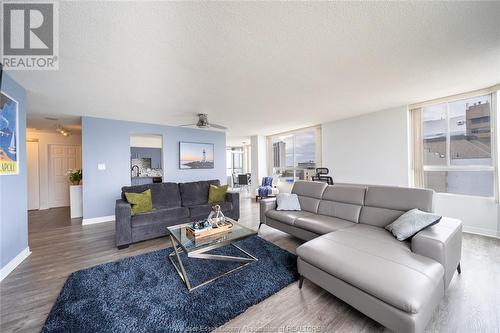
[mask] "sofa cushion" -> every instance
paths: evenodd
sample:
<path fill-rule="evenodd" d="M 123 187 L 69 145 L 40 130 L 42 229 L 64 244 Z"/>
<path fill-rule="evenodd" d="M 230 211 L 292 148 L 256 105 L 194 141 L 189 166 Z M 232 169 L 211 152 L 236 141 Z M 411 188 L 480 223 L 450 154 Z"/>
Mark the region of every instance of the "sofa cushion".
<path fill-rule="evenodd" d="M 384 208 L 372 207 L 367 206 L 363 206 L 361 209 L 359 220 L 360 223 L 366 224 L 378 227 L 383 228 L 394 221 L 406 212 L 404 211 L 396 210 Z"/>
<path fill-rule="evenodd" d="M 147 184 L 143 185 L 131 186 L 122 187 L 122 199 L 126 200 L 124 193 L 126 192 L 131 193 L 139 193 L 143 192 L 148 189 L 150 189 L 152 198 L 153 208 L 158 209 L 164 208 L 181 207 L 181 200 L 178 183 L 154 183 L 152 184 Z"/>
<path fill-rule="evenodd" d="M 362 186 L 350 185 L 329 185 L 325 190 L 322 196 L 322 200 L 334 201 L 339 202 L 356 205 L 360 206 L 364 204 L 365 195 L 366 191 L 366 187 Z"/>
<path fill-rule="evenodd" d="M 430 212 L 432 211 L 433 195 L 433 190 L 427 189 L 400 187 L 378 186 L 369 186 L 367 190 L 364 204 L 367 206 L 383 208 L 402 211 L 406 211 L 417 208 L 423 211 Z"/>
<path fill-rule="evenodd" d="M 296 181 L 293 186 L 291 193 L 295 193 L 299 196 L 304 196 L 319 199 L 321 199 L 324 191 L 328 185 L 326 183 L 322 182 L 300 181 Z"/>
<path fill-rule="evenodd" d="M 421 230 L 437 223 L 441 220 L 442 216 L 439 215 L 421 211 L 416 208 L 407 212 L 402 215 L 396 220 L 384 228 L 389 231 L 400 241 L 405 240 L 411 237 Z"/>
<path fill-rule="evenodd" d="M 358 205 L 340 202 L 330 201 L 326 200 L 322 200 L 319 205 L 318 210 L 318 214 L 326 215 L 330 216 L 335 217 L 357 223 L 359 220 L 360 213 L 362 207 Z"/>
<path fill-rule="evenodd" d="M 279 193 L 276 197 L 276 206 L 277 204 L 276 210 L 293 211 L 300 211 L 301 207 L 299 202 L 298 197 L 296 194 L 286 193 Z"/>
<path fill-rule="evenodd" d="M 300 181 L 296 181 L 292 189 L 291 193 L 298 195 L 299 200 L 301 209 L 308 212 L 317 213 L 319 203 L 325 189 L 328 185 L 322 182 Z"/>
<path fill-rule="evenodd" d="M 307 211 L 313 213 L 317 213 L 320 201 L 320 199 L 312 198 L 304 196 L 298 196 L 299 201 L 301 209 L 302 210 Z"/>
<path fill-rule="evenodd" d="M 266 217 L 276 220 L 280 222 L 285 223 L 290 225 L 294 225 L 295 220 L 300 217 L 304 217 L 314 215 L 313 213 L 305 211 L 278 211 L 274 209 L 266 212 Z"/>
<path fill-rule="evenodd" d="M 438 290 L 443 291 L 444 287 L 443 278 L 444 270 L 442 265 L 431 259 L 411 252 L 407 242 L 398 242 L 387 230 L 357 223 L 356 225 L 320 236 L 302 245 L 297 249 L 297 253 L 300 258 L 312 265 L 407 313 L 417 314 Z"/>
<path fill-rule="evenodd" d="M 167 208 L 154 210 L 150 212 L 138 214 L 132 217 L 131 220 L 132 227 L 141 226 L 159 223 L 166 221 L 180 220 L 179 223 L 183 223 L 185 219 L 189 216 L 189 210 L 185 207 L 177 207 L 173 208 Z"/>
<path fill-rule="evenodd" d="M 204 205 L 199 205 L 189 206 L 190 217 L 201 218 L 207 218 L 211 211 L 213 206 L 212 204 L 202 204 Z M 219 204 L 221 208 L 222 212 L 232 211 L 233 206 L 231 202 L 224 202 Z"/>
<path fill-rule="evenodd" d="M 322 215 L 309 215 L 311 216 L 301 217 L 297 218 L 294 223 L 295 226 L 321 235 L 344 228 L 350 227 L 355 225 L 355 223 L 341 219 L 333 217 Z"/>
<path fill-rule="evenodd" d="M 393 246 L 409 252 L 411 251 L 411 245 L 409 241 L 405 241 L 401 242 L 394 238 L 391 233 L 386 230 L 382 228 L 372 226 L 364 224 L 355 224 L 352 230 L 346 230 L 346 232 L 349 231 L 367 240 L 376 241 L 382 244 L 389 246 Z"/>
<path fill-rule="evenodd" d="M 228 185 L 217 186 L 215 185 L 210 184 L 209 187 L 208 203 L 211 204 L 219 204 L 225 201 L 226 194 L 228 189 Z"/>
<path fill-rule="evenodd" d="M 139 193 L 133 193 L 125 192 L 126 201 L 131 205 L 131 215 L 135 215 L 140 213 L 144 213 L 152 211 L 153 209 L 151 194 L 151 190 L 149 188 L 143 192 Z"/>
<path fill-rule="evenodd" d="M 182 201 L 182 206 L 193 206 L 198 205 L 207 204 L 208 200 L 209 188 L 210 184 L 214 185 L 219 186 L 220 184 L 219 180 L 210 180 L 208 181 L 202 181 L 182 183 L 179 184 L 180 193 Z"/>
<path fill-rule="evenodd" d="M 399 187 L 379 186 L 369 186 L 366 192 L 365 201 L 360 214 L 359 222 L 383 228 L 394 221 L 407 211 L 416 208 L 426 212 L 432 212 L 433 190 L 425 189 Z"/>

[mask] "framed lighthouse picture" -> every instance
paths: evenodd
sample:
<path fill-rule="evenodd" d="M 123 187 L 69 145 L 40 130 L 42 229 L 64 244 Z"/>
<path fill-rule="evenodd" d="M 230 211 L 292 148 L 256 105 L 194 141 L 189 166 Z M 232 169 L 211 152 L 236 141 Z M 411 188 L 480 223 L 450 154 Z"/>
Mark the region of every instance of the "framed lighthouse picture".
<path fill-rule="evenodd" d="M 214 169 L 214 145 L 209 143 L 180 142 L 179 145 L 179 169 Z"/>
<path fill-rule="evenodd" d="M 2 91 L 0 94 L 0 176 L 5 175 L 17 175 L 19 172 L 19 153 L 18 149 L 19 141 L 19 125 L 18 102 Z"/>

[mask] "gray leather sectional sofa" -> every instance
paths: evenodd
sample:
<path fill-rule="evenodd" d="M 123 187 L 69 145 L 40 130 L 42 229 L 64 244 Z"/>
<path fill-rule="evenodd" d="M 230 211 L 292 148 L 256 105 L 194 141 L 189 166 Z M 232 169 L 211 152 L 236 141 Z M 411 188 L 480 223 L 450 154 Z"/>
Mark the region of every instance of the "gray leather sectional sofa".
<path fill-rule="evenodd" d="M 156 183 L 144 185 L 122 187 L 121 199 L 117 200 L 115 208 L 116 240 L 116 245 L 119 249 L 128 247 L 132 243 L 168 235 L 167 227 L 207 218 L 212 208 L 208 201 L 209 185 L 220 186 L 219 180 L 202 181 L 181 183 Z M 125 192 L 139 193 L 151 189 L 153 211 L 132 216 L 131 211 L 131 205 L 126 201 Z M 219 204 L 225 215 L 236 220 L 239 220 L 239 193 L 227 192 L 225 202 Z"/>
<path fill-rule="evenodd" d="M 421 231 L 407 241 L 399 241 L 384 228 L 408 210 L 415 208 L 428 212 L 433 210 L 433 190 L 392 187 L 352 185 L 335 185 L 329 186 L 324 183 L 298 181 L 294 185 L 292 192 L 298 195 L 302 211 L 277 211 L 274 198 L 262 200 L 260 205 L 260 222 L 308 241 L 297 248 L 299 274 L 301 275 L 300 287 L 304 277 L 318 285 L 378 322 L 397 332 L 422 332 L 439 304 L 456 270 L 460 273 L 462 225 L 460 220 L 443 217 L 440 222 Z"/>

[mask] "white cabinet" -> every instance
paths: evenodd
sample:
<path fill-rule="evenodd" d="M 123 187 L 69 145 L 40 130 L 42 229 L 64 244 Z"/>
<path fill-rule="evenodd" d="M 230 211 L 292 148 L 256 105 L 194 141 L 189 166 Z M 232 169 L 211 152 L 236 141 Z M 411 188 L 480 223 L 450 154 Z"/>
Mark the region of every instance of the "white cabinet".
<path fill-rule="evenodd" d="M 73 218 L 78 218 L 83 216 L 82 190 L 82 185 L 70 185 L 70 216 L 73 220 Z"/>

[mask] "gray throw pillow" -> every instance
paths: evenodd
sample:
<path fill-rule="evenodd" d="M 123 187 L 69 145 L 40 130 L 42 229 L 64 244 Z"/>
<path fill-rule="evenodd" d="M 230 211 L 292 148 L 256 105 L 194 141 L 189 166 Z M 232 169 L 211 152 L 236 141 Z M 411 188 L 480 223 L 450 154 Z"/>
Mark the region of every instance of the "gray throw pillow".
<path fill-rule="evenodd" d="M 283 193 L 279 193 L 276 197 L 277 206 L 276 210 L 298 211 L 302 210 L 301 209 L 297 194 Z"/>
<path fill-rule="evenodd" d="M 393 222 L 384 228 L 390 231 L 398 240 L 402 241 L 407 239 L 411 237 L 423 229 L 439 222 L 442 217 L 438 215 L 430 213 L 425 212 L 415 208 L 405 213 Z"/>

